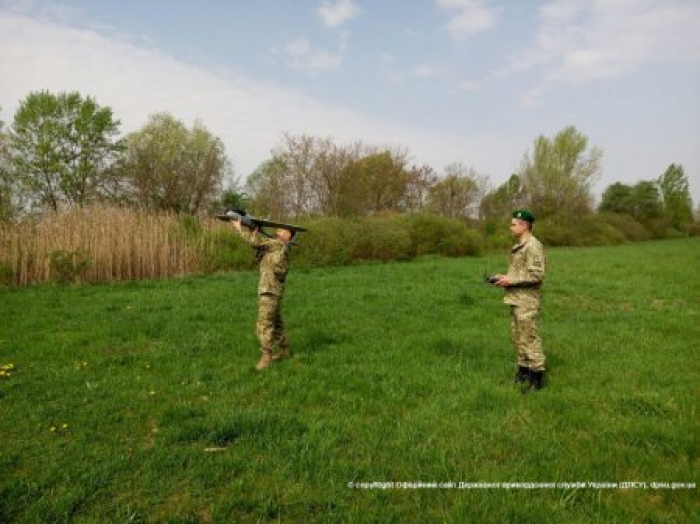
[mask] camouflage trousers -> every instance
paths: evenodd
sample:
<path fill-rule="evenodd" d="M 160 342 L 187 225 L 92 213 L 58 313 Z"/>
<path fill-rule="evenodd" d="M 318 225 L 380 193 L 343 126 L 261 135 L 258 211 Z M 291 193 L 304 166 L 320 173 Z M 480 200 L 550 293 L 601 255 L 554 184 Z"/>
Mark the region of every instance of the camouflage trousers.
<path fill-rule="evenodd" d="M 272 351 L 273 346 L 277 344 L 280 349 L 286 348 L 288 344 L 281 313 L 282 297 L 270 294 L 262 294 L 259 298 L 259 308 L 256 332 L 262 350 Z"/>
<path fill-rule="evenodd" d="M 538 323 L 539 307 L 535 306 L 519 306 L 511 305 L 511 340 L 518 353 L 518 365 L 536 371 L 545 371 L 545 357 L 538 329 Z"/>

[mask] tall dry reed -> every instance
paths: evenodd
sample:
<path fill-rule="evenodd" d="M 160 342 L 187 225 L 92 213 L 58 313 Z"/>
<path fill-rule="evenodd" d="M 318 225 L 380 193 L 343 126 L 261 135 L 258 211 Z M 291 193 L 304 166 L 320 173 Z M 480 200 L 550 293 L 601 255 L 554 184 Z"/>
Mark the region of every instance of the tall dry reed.
<path fill-rule="evenodd" d="M 197 272 L 202 263 L 201 246 L 184 236 L 176 215 L 123 208 L 100 206 L 91 207 L 47 214 L 39 219 L 28 219 L 12 224 L 0 225 L 0 277 L 7 283 L 20 286 L 50 281 L 73 272 L 72 279 L 88 282 L 119 280 L 160 278 Z"/>

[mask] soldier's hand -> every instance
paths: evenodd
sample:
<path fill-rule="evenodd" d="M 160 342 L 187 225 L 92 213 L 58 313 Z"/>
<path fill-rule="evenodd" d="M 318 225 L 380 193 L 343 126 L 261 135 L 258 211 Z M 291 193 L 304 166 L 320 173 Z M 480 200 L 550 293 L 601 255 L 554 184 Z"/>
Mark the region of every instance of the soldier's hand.
<path fill-rule="evenodd" d="M 508 275 L 496 275 L 496 280 L 497 278 L 495 285 L 501 287 L 507 287 L 509 286 L 513 283 Z"/>
<path fill-rule="evenodd" d="M 231 223 L 233 228 L 239 232 L 241 231 L 241 222 L 240 218 L 237 220 L 232 220 Z"/>

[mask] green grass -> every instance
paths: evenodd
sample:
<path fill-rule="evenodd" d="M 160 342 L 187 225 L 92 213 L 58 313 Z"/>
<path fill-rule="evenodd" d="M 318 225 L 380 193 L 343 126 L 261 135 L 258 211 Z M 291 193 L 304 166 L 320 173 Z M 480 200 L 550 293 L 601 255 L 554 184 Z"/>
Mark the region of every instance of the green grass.
<path fill-rule="evenodd" d="M 698 482 L 700 457 L 699 389 L 700 379 L 700 240 L 692 239 L 602 248 L 550 249 L 541 326 L 549 370 L 545 390 L 525 396 L 510 382 L 515 368 L 514 350 L 509 346 L 508 313 L 500 291 L 480 282 L 484 269 L 503 270 L 506 256 L 460 259 L 426 258 L 407 263 L 291 271 L 283 310 L 295 357 L 262 373 L 255 372 L 256 273 L 242 273 L 173 280 L 90 286 L 49 286 L 0 290 L 0 365 L 14 363 L 10 378 L 0 379 L 0 523 L 251 523 L 255 522 L 642 523 L 688 523 L 700 520 L 700 500 L 696 489 L 505 489 L 504 482 Z M 348 482 L 502 482 L 500 489 L 349 489 Z"/>

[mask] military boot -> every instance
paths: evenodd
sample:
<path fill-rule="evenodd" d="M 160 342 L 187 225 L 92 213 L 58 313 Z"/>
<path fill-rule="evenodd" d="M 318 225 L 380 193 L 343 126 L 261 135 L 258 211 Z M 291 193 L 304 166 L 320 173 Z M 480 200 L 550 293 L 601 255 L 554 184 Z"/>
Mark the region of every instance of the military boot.
<path fill-rule="evenodd" d="M 529 368 L 523 366 L 519 366 L 516 374 L 514 378 L 514 382 L 517 383 L 522 383 L 530 379 L 530 372 Z"/>
<path fill-rule="evenodd" d="M 277 362 L 285 360 L 291 357 L 291 351 L 287 345 L 280 347 L 280 351 L 277 354 L 273 355 L 272 360 Z"/>
<path fill-rule="evenodd" d="M 531 391 L 535 391 L 539 390 L 543 388 L 544 371 L 530 371 L 530 387 L 526 388 L 522 393 L 527 393 Z"/>
<path fill-rule="evenodd" d="M 255 368 L 260 371 L 265 369 L 269 367 L 273 360 L 272 353 L 270 349 L 262 348 L 262 356 L 256 365 Z"/>

